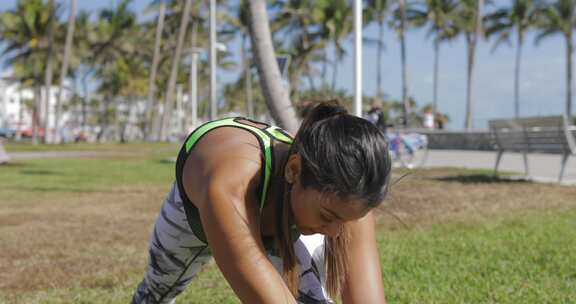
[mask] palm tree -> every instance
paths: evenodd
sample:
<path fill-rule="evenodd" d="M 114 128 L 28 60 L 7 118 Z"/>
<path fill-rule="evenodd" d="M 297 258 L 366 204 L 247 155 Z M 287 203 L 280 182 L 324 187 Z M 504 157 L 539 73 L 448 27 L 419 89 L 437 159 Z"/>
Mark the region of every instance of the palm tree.
<path fill-rule="evenodd" d="M 566 45 L 566 98 L 565 113 L 566 117 L 570 118 L 572 114 L 572 64 L 573 60 L 572 56 L 574 48 L 573 33 L 576 22 L 576 3 L 572 0 L 558 0 L 552 3 L 546 2 L 542 3 L 545 5 L 540 11 L 541 16 L 537 22 L 540 31 L 536 38 L 536 43 L 540 43 L 542 39 L 549 37 L 555 34 L 560 34 L 564 37 Z"/>
<path fill-rule="evenodd" d="M 440 45 L 443 40 L 452 39 L 455 34 L 454 26 L 452 21 L 457 6 L 457 2 L 453 0 L 426 0 L 426 2 L 422 4 L 422 8 L 416 7 L 410 11 L 409 18 L 414 25 L 418 27 L 427 25 L 430 22 L 430 27 L 429 34 L 434 36 L 434 62 L 433 85 L 433 102 L 430 110 L 435 118 L 438 108 L 439 66 Z"/>
<path fill-rule="evenodd" d="M 406 15 L 407 5 L 406 0 L 398 0 L 397 3 L 398 6 L 394 12 L 394 20 L 392 20 L 393 27 L 395 28 L 398 34 L 400 41 L 401 55 L 402 77 L 402 102 L 404 106 L 403 111 L 403 124 L 405 127 L 408 126 L 411 109 L 409 101 L 408 74 L 407 62 L 406 57 L 406 46 L 405 35 L 407 24 L 407 13 Z"/>
<path fill-rule="evenodd" d="M 267 104 L 271 114 L 275 121 L 282 127 L 294 133 L 297 129 L 297 124 L 295 112 L 290 101 L 289 96 L 282 83 L 280 72 L 277 65 L 270 30 L 266 5 L 266 1 L 262 0 L 250 0 L 250 30 L 255 60 L 258 68 L 262 90 Z"/>
<path fill-rule="evenodd" d="M 469 130 L 473 128 L 472 120 L 474 105 L 474 76 L 475 56 L 476 46 L 482 35 L 483 25 L 483 20 L 482 13 L 484 5 L 484 0 L 462 0 L 457 10 L 455 21 L 455 26 L 465 37 L 467 45 L 467 81 L 466 108 L 465 129 Z"/>
<path fill-rule="evenodd" d="M 382 70 L 381 66 L 383 49 L 384 41 L 384 28 L 390 4 L 390 1 L 386 0 L 368 0 L 366 4 L 366 15 L 368 20 L 375 20 L 378 25 L 377 52 L 377 96 L 381 98 L 383 97 L 384 93 L 382 86 Z"/>
<path fill-rule="evenodd" d="M 518 118 L 520 110 L 520 93 L 519 89 L 521 64 L 521 56 L 525 35 L 527 30 L 535 25 L 537 14 L 536 6 L 533 0 L 515 0 L 512 7 L 500 9 L 486 17 L 488 22 L 486 32 L 486 36 L 498 35 L 496 40 L 495 47 L 505 42 L 510 44 L 510 39 L 513 32 L 516 32 L 516 37 L 517 41 L 516 46 L 515 73 L 514 82 L 514 109 L 515 117 Z"/>
<path fill-rule="evenodd" d="M 316 1 L 313 9 L 320 12 L 320 17 L 312 21 L 321 26 L 321 34 L 326 41 L 331 41 L 334 48 L 334 54 L 332 64 L 332 75 L 331 90 L 335 91 L 336 82 L 338 71 L 338 66 L 345 54 L 343 45 L 343 41 L 349 34 L 352 30 L 353 25 L 351 11 L 348 5 L 348 1 L 342 0 L 330 1 Z"/>
<path fill-rule="evenodd" d="M 132 60 L 137 55 L 138 47 L 137 43 L 140 39 L 141 34 L 136 26 L 136 15 L 129 8 L 130 0 L 124 0 L 119 3 L 117 7 L 100 11 L 98 19 L 95 25 L 95 30 L 90 36 L 90 47 L 92 50 L 89 63 L 94 67 L 94 73 L 100 80 L 100 85 L 98 89 L 103 101 L 100 113 L 100 122 L 101 126 L 100 131 L 97 136 L 98 140 L 102 140 L 103 136 L 108 129 L 111 122 L 110 118 L 115 116 L 115 111 L 111 107 L 128 81 L 130 76 L 130 69 L 133 67 Z"/>
<path fill-rule="evenodd" d="M 307 1 L 290 0 L 286 1 L 278 1 L 279 10 L 271 24 L 274 34 L 283 38 L 279 39 L 284 43 L 275 46 L 291 56 L 291 61 L 289 69 L 290 96 L 296 102 L 299 97 L 301 81 L 302 76 L 307 76 L 311 87 L 315 87 L 313 83 L 313 75 L 315 72 L 313 63 L 321 61 L 325 63 L 327 57 L 325 49 L 329 41 L 328 37 L 319 24 L 323 18 L 323 9 L 326 5 L 321 2 L 315 1 Z M 326 76 L 323 72 L 322 76 Z"/>
<path fill-rule="evenodd" d="M 148 140 L 153 139 L 149 137 L 152 133 L 152 130 L 155 130 L 152 124 L 152 116 L 153 110 L 156 106 L 156 83 L 157 71 L 160 58 L 160 49 L 162 38 L 166 8 L 166 4 L 164 0 L 159 0 L 154 3 L 155 4 L 159 1 L 159 13 L 157 21 L 154 49 L 149 82 L 148 97 L 148 102 L 146 108 L 146 115 L 144 127 L 144 135 Z"/>
<path fill-rule="evenodd" d="M 40 118 L 42 101 L 41 97 L 42 85 L 45 85 L 40 75 L 42 71 L 45 71 L 45 66 L 47 62 L 46 55 L 48 52 L 48 32 L 53 12 L 42 0 L 23 0 L 18 2 L 17 6 L 14 10 L 3 12 L 0 16 L 0 39 L 6 44 L 2 55 L 9 55 L 6 60 L 7 64 L 13 66 L 14 79 L 17 79 L 33 89 L 34 95 L 34 105 L 32 109 L 33 125 L 32 124 L 33 136 L 32 140 L 35 145 L 38 141 L 38 132 L 41 127 L 42 119 Z"/>
<path fill-rule="evenodd" d="M 224 15 L 223 18 L 226 24 L 230 25 L 234 30 L 240 34 L 241 38 L 241 51 L 242 71 L 244 84 L 246 111 L 248 117 L 254 118 L 254 108 L 252 86 L 252 61 L 248 50 L 249 34 L 250 36 L 249 27 L 250 17 L 248 0 L 241 0 L 239 4 L 235 9 L 237 13 L 234 15 Z"/>
<path fill-rule="evenodd" d="M 166 140 L 169 132 L 170 119 L 172 114 L 172 109 L 174 105 L 174 97 L 177 73 L 178 73 L 178 68 L 180 64 L 180 59 L 190 17 L 190 12 L 192 1 L 190 0 L 186 0 L 182 12 L 180 26 L 178 33 L 177 45 L 175 50 L 166 94 L 165 105 L 160 126 L 161 126 L 159 136 L 160 140 Z"/>
<path fill-rule="evenodd" d="M 71 56 L 72 48 L 72 43 L 74 31 L 76 15 L 76 0 L 70 0 L 70 12 L 66 37 L 65 46 L 62 65 L 60 75 L 60 80 L 58 94 L 55 107 L 56 107 L 55 116 L 55 134 L 54 138 L 56 143 L 60 142 L 60 119 L 62 108 L 62 100 L 64 89 L 64 82 L 68 73 L 69 61 Z"/>

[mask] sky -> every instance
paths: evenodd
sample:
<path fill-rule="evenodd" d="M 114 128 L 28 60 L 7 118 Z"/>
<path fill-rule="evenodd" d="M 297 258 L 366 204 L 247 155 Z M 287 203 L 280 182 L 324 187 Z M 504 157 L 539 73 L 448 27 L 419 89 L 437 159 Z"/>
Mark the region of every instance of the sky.
<path fill-rule="evenodd" d="M 566 65 L 565 44 L 562 36 L 558 35 L 549 38 L 538 45 L 534 43 L 535 32 L 531 31 L 527 35 L 522 53 L 522 59 L 520 89 L 520 116 L 553 115 L 561 115 L 565 106 L 565 81 Z M 488 119 L 514 117 L 513 92 L 516 44 L 502 45 L 494 50 L 494 41 L 481 41 L 477 48 L 475 79 L 475 100 L 473 120 L 474 127 L 478 129 L 486 129 Z M 462 37 L 441 45 L 438 107 L 441 112 L 448 114 L 451 120 L 447 127 L 451 129 L 462 129 L 464 125 L 466 93 L 466 43 Z M 427 37 L 426 30 L 411 29 L 407 34 L 407 58 L 409 78 L 409 92 L 421 106 L 432 102 L 433 49 L 432 40 Z M 400 47 L 399 41 L 393 31 L 385 30 L 385 49 L 382 62 L 383 88 L 386 94 L 393 99 L 401 99 L 401 80 Z M 374 95 L 376 91 L 376 47 L 364 45 L 363 56 L 363 91 L 365 95 Z M 342 88 L 353 94 L 354 72 L 353 49 L 353 40 L 352 35 L 346 42 L 346 56 L 339 66 L 337 87 Z M 79 9 L 95 12 L 102 8 L 114 5 L 119 0 L 106 0 L 100 1 L 78 0 Z M 154 15 L 144 15 L 143 10 L 152 0 L 134 0 L 132 6 L 141 19 L 154 18 Z M 225 82 L 234 80 L 240 71 L 221 72 L 219 79 Z M 14 8 L 17 0 L 0 0 L 0 11 Z M 375 25 L 364 29 L 364 37 L 376 37 L 377 33 Z M 239 44 L 236 40 L 227 47 L 238 58 L 240 51 Z M 496 5 L 506 5 L 508 1 L 498 0 Z M 332 73 L 328 70 L 329 82 Z"/>

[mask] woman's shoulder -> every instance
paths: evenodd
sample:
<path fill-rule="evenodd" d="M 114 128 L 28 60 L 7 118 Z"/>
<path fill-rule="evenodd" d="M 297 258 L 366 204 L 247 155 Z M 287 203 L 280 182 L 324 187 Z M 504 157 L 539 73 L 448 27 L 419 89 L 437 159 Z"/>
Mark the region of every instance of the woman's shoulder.
<path fill-rule="evenodd" d="M 222 127 L 210 131 L 200 138 L 186 157 L 183 163 L 182 178 L 184 188 L 191 200 L 200 203 L 203 192 L 214 186 L 227 187 L 239 189 L 249 187 L 257 183 L 260 177 L 261 159 L 260 149 L 258 140 L 252 135 L 244 130 L 232 127 Z"/>
<path fill-rule="evenodd" d="M 195 143 L 194 147 L 190 152 L 190 154 L 200 158 L 201 160 L 206 161 L 216 159 L 219 161 L 223 161 L 230 158 L 233 159 L 238 159 L 239 156 L 252 158 L 252 156 L 259 159 L 260 148 L 258 140 L 250 132 L 236 127 L 231 126 L 229 127 L 221 127 L 210 131 L 205 134 Z"/>

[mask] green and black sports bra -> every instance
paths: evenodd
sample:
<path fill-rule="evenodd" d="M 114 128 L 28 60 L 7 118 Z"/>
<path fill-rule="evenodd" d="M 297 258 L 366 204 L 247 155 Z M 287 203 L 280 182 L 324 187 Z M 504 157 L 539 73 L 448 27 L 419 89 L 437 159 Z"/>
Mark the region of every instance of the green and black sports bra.
<path fill-rule="evenodd" d="M 184 165 L 195 144 L 206 134 L 210 131 L 222 127 L 233 127 L 246 130 L 253 134 L 258 140 L 261 150 L 261 157 L 262 161 L 261 176 L 262 183 L 258 188 L 261 213 L 269 191 L 272 171 L 274 166 L 273 140 L 277 140 L 284 143 L 292 144 L 292 139 L 290 135 L 280 128 L 245 118 L 239 117 L 234 118 L 227 118 L 208 122 L 197 128 L 188 136 L 179 152 L 176 164 L 176 179 L 177 185 L 184 207 L 189 225 L 196 236 L 205 243 L 207 243 L 200 219 L 198 210 L 185 193 L 183 183 L 183 175 Z M 243 123 L 242 120 L 265 125 L 263 129 Z"/>

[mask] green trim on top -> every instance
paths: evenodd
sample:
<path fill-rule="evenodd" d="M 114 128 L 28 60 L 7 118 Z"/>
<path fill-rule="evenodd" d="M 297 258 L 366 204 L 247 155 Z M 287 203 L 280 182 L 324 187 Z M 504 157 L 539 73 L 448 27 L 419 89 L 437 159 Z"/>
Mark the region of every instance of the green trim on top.
<path fill-rule="evenodd" d="M 227 118 L 210 122 L 209 122 L 196 129 L 185 144 L 186 153 L 189 153 L 196 142 L 207 132 L 215 128 L 226 126 L 230 126 L 239 127 L 251 131 L 260 138 L 260 141 L 263 145 L 265 165 L 264 172 L 264 180 L 260 204 L 260 212 L 263 208 L 267 197 L 271 176 L 272 164 L 272 146 L 271 137 L 266 132 L 267 132 L 276 139 L 283 142 L 291 144 L 292 143 L 292 139 L 284 134 L 278 127 L 268 127 L 265 132 L 261 129 L 245 124 L 240 123 L 235 120 L 243 118 Z"/>
<path fill-rule="evenodd" d="M 280 128 L 275 126 L 271 126 L 265 130 L 268 132 L 278 140 L 285 143 L 290 144 L 294 143 L 292 138 L 288 136 L 286 132 Z"/>

